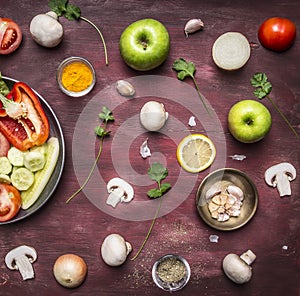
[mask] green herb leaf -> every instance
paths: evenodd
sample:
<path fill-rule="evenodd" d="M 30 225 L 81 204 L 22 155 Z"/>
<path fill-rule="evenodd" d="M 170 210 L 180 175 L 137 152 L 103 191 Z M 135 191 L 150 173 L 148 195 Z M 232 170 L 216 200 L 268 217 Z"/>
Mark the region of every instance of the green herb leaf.
<path fill-rule="evenodd" d="M 2 78 L 1 71 L 0 74 L 0 93 L 5 96 L 10 92 L 10 90 L 6 83 L 5 82 Z"/>
<path fill-rule="evenodd" d="M 182 58 L 175 60 L 174 64 L 173 65 L 173 69 L 177 71 L 178 73 L 177 75 L 178 79 L 183 80 L 187 77 L 194 77 L 194 74 L 196 70 L 194 64 L 191 62 L 187 62 Z"/>
<path fill-rule="evenodd" d="M 254 94 L 256 98 L 262 99 L 271 93 L 272 88 L 272 84 L 269 82 L 268 81 L 267 75 L 264 73 L 256 73 L 251 79 L 250 81 L 252 86 L 256 88 L 254 91 Z"/>
<path fill-rule="evenodd" d="M 204 100 L 199 90 L 199 88 L 194 76 L 195 71 L 196 71 L 195 65 L 191 62 L 184 61 L 186 60 L 182 58 L 178 58 L 173 64 L 172 69 L 178 72 L 177 74 L 177 78 L 180 80 L 184 80 L 186 77 L 190 77 L 192 79 L 199 97 L 201 100 L 208 114 L 210 114 L 210 112 L 207 106 L 206 105 Z"/>
<path fill-rule="evenodd" d="M 148 197 L 153 198 L 151 199 L 155 199 L 158 198 L 162 196 L 162 192 L 158 189 L 154 188 L 152 189 L 150 189 L 147 193 Z"/>
<path fill-rule="evenodd" d="M 49 4 L 50 9 L 57 14 L 58 17 L 62 16 L 65 13 L 68 0 L 50 0 L 48 6 Z"/>
<path fill-rule="evenodd" d="M 163 183 L 162 185 L 161 183 L 160 192 L 163 194 L 168 191 L 171 187 L 171 184 L 169 183 Z"/>
<path fill-rule="evenodd" d="M 68 4 L 66 8 L 67 8 L 65 13 L 65 17 L 69 20 L 75 20 L 79 19 L 81 15 L 81 11 L 80 8 L 75 5 L 71 4 Z"/>
<path fill-rule="evenodd" d="M 97 126 L 94 130 L 97 136 L 101 137 L 100 138 L 99 150 L 94 162 L 87 177 L 81 186 L 67 199 L 66 203 L 68 203 L 78 194 L 83 190 L 88 183 L 99 160 L 102 153 L 104 140 L 106 136 L 110 134 L 110 131 L 107 130 L 107 122 L 111 120 L 114 120 L 114 116 L 113 118 L 112 113 L 107 107 L 102 107 L 102 111 L 99 115 L 100 118 L 104 120 L 105 124 L 104 123 L 104 127 L 100 126 Z"/>
<path fill-rule="evenodd" d="M 154 162 L 148 170 L 148 174 L 151 180 L 153 180 L 157 182 L 159 182 L 167 177 L 168 173 L 168 170 L 161 164 L 157 162 L 155 164 Z"/>
<path fill-rule="evenodd" d="M 102 109 L 102 111 L 99 115 L 99 118 L 106 122 L 110 121 L 114 121 L 114 118 L 112 114 L 112 111 L 108 108 L 104 106 Z"/>

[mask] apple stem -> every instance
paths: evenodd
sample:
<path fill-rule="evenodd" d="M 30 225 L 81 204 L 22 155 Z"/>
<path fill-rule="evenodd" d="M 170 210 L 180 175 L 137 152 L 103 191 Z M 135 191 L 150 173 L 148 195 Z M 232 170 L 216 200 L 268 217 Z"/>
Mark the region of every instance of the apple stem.
<path fill-rule="evenodd" d="M 89 24 L 94 27 L 100 36 L 101 39 L 103 44 L 105 57 L 105 62 L 107 66 L 108 64 L 108 57 L 106 45 L 104 38 L 101 32 L 97 26 L 91 21 L 90 20 L 85 18 L 85 17 L 80 16 L 80 20 L 81 19 Z"/>
<path fill-rule="evenodd" d="M 266 96 L 269 100 L 276 110 L 281 116 L 292 131 L 295 135 L 297 139 L 298 138 L 300 141 L 300 137 L 296 130 L 295 130 L 289 121 L 286 117 L 281 111 L 277 105 L 271 98 L 272 97 Z"/>

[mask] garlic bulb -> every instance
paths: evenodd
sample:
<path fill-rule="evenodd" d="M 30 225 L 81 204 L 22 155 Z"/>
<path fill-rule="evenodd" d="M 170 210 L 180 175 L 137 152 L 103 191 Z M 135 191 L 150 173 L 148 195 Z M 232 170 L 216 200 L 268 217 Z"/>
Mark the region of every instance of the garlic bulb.
<path fill-rule="evenodd" d="M 166 121 L 168 118 L 168 113 L 166 112 L 163 104 L 155 101 L 148 101 L 142 108 L 140 112 L 140 121 L 144 128 L 150 131 L 157 131 L 161 129 L 164 125 Z"/>

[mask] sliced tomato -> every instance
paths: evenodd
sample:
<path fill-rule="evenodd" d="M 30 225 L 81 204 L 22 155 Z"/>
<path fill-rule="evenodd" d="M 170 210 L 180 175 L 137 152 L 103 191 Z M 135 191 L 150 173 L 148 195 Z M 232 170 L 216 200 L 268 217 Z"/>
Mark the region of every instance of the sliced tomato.
<path fill-rule="evenodd" d="M 7 153 L 10 148 L 10 143 L 6 137 L 0 132 L 0 157 L 5 156 L 7 156 Z"/>
<path fill-rule="evenodd" d="M 0 184 L 0 222 L 4 222 L 9 220 L 16 216 L 19 211 L 21 207 L 21 196 L 19 192 L 16 188 L 11 185 L 5 184 Z"/>
<path fill-rule="evenodd" d="M 0 54 L 8 54 L 16 50 L 19 46 L 22 40 L 22 32 L 20 28 L 15 22 L 8 18 L 0 18 Z"/>

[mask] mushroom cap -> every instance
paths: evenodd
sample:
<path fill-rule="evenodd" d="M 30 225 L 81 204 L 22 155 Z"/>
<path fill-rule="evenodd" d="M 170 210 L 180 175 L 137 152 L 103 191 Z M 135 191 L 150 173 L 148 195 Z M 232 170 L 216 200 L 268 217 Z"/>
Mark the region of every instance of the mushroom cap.
<path fill-rule="evenodd" d="M 127 257 L 127 255 L 131 252 L 132 248 L 130 243 L 126 242 L 124 238 L 119 234 L 115 233 L 111 233 L 113 234 L 108 235 L 104 240 L 101 247 L 101 256 L 105 263 L 111 266 L 117 266 L 122 265 L 125 261 Z"/>
<path fill-rule="evenodd" d="M 126 192 L 126 197 L 124 197 L 120 200 L 123 202 L 128 202 L 132 200 L 134 196 L 134 191 L 132 186 L 121 178 L 115 177 L 117 178 L 112 178 L 107 184 L 107 189 L 108 193 L 111 193 L 115 188 L 120 187 Z"/>
<path fill-rule="evenodd" d="M 285 174 L 291 178 L 290 180 L 294 180 L 296 177 L 296 171 L 295 167 L 291 164 L 287 162 L 283 162 L 272 166 L 265 171 L 265 180 L 268 185 L 273 186 L 273 181 L 277 174 Z"/>
<path fill-rule="evenodd" d="M 243 261 L 238 255 L 234 254 L 227 254 L 223 260 L 223 269 L 226 276 L 234 282 L 238 284 L 242 284 L 247 282 L 251 279 L 252 273 L 252 268 Z"/>
<path fill-rule="evenodd" d="M 8 252 L 6 256 L 5 257 L 5 262 L 8 268 L 13 270 L 14 269 L 16 268 L 15 261 L 15 259 L 21 256 L 25 256 L 29 257 L 29 262 L 32 263 L 36 261 L 37 257 L 37 253 L 35 249 L 31 247 L 25 245 L 21 245 L 21 246 L 15 248 Z"/>

